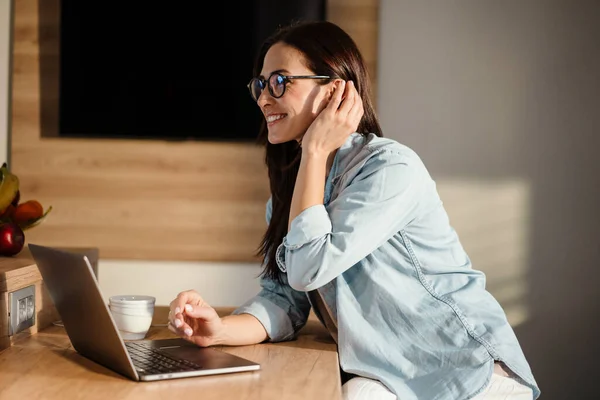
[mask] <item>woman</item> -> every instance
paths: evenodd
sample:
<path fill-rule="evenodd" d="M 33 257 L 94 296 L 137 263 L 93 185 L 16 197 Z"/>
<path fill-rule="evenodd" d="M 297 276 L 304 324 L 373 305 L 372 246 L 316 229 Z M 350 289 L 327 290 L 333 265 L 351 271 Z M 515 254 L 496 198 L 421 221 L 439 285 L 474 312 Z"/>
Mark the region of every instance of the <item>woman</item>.
<path fill-rule="evenodd" d="M 350 36 L 330 22 L 303 22 L 282 28 L 266 41 L 259 54 L 249 90 L 266 118 L 259 137 L 264 139 L 271 194 L 266 206 L 267 229 L 259 251 L 264 259 L 260 293 L 223 319 L 194 290 L 180 293 L 170 306 L 170 330 L 200 346 L 240 345 L 291 340 L 304 325 L 312 308 L 338 344 L 340 366 L 346 379 L 342 389 L 346 399 L 534 399 L 541 394 L 501 305 L 485 289 L 485 275 L 471 267 L 470 261 L 449 221 L 430 175 L 416 153 L 400 143 L 384 138 L 372 104 L 368 75 L 362 56 Z"/>

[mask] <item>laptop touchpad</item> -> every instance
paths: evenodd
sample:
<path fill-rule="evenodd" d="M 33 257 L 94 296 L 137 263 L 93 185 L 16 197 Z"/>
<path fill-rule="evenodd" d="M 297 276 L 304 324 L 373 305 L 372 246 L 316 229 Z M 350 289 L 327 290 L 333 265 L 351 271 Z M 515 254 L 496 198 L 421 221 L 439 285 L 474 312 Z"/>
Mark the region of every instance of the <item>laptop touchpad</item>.
<path fill-rule="evenodd" d="M 177 359 L 189 360 L 203 367 L 203 369 L 224 368 L 238 367 L 253 364 L 249 361 L 213 348 L 207 348 L 187 346 L 181 346 L 183 347 L 161 348 L 160 352 Z"/>

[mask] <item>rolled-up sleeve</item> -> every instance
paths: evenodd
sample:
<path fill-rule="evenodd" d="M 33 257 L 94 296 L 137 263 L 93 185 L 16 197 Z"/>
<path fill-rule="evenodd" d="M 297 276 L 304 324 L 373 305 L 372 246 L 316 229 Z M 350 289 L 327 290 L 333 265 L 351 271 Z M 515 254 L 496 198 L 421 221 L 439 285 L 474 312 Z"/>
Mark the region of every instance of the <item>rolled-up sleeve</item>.
<path fill-rule="evenodd" d="M 368 255 L 405 227 L 415 216 L 425 185 L 433 183 L 418 156 L 394 151 L 381 151 L 371 155 L 358 174 L 327 207 L 321 204 L 312 206 L 302 211 L 292 222 L 288 233 L 276 252 L 279 269 L 286 272 L 291 287 L 299 291 L 310 291 L 323 286 Z"/>
<path fill-rule="evenodd" d="M 306 293 L 295 290 L 289 286 L 287 276 L 282 272 L 280 282 L 265 276 L 260 277 L 261 292 L 233 311 L 233 315 L 244 314 L 250 314 L 259 320 L 265 329 L 270 341 L 274 342 L 290 340 L 294 339 L 299 330 L 305 325 L 309 315 L 311 306 Z M 266 221 L 270 222 L 272 207 L 271 199 L 269 199 L 266 208 Z"/>
<path fill-rule="evenodd" d="M 257 318 L 264 327 L 269 337 L 270 341 L 274 342 L 290 340 L 294 339 L 301 328 L 305 325 L 309 315 L 311 305 L 308 300 L 306 293 L 294 290 L 287 283 L 287 278 L 283 277 L 283 282 L 281 283 L 266 277 L 261 278 L 261 285 L 262 289 L 259 294 L 235 310 L 232 314 L 240 314 L 245 313 L 250 314 Z"/>

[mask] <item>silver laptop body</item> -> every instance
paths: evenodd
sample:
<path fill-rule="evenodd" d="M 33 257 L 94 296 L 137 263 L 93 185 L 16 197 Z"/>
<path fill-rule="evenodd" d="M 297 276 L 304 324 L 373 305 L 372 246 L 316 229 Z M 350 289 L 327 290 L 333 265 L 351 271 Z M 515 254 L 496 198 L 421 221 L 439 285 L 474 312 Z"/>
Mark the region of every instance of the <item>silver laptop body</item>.
<path fill-rule="evenodd" d="M 259 370 L 261 364 L 212 348 L 202 348 L 181 338 L 149 340 L 124 341 L 121 337 L 107 305 L 104 301 L 97 281 L 88 258 L 84 255 L 35 244 L 27 244 L 36 263 L 74 349 L 83 356 L 116 372 L 135 381 L 149 381 Z"/>

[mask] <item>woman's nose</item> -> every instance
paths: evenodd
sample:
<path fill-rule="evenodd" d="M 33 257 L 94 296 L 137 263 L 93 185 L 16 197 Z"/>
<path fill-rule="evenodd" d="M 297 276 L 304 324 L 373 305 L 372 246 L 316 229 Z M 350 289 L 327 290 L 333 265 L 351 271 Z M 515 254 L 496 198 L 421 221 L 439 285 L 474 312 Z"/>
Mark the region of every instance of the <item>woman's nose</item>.
<path fill-rule="evenodd" d="M 257 103 L 261 109 L 265 107 L 267 105 L 272 103 L 273 99 L 273 98 L 270 94 L 268 89 L 266 88 L 264 89 L 263 89 L 259 96 L 257 100 Z"/>

